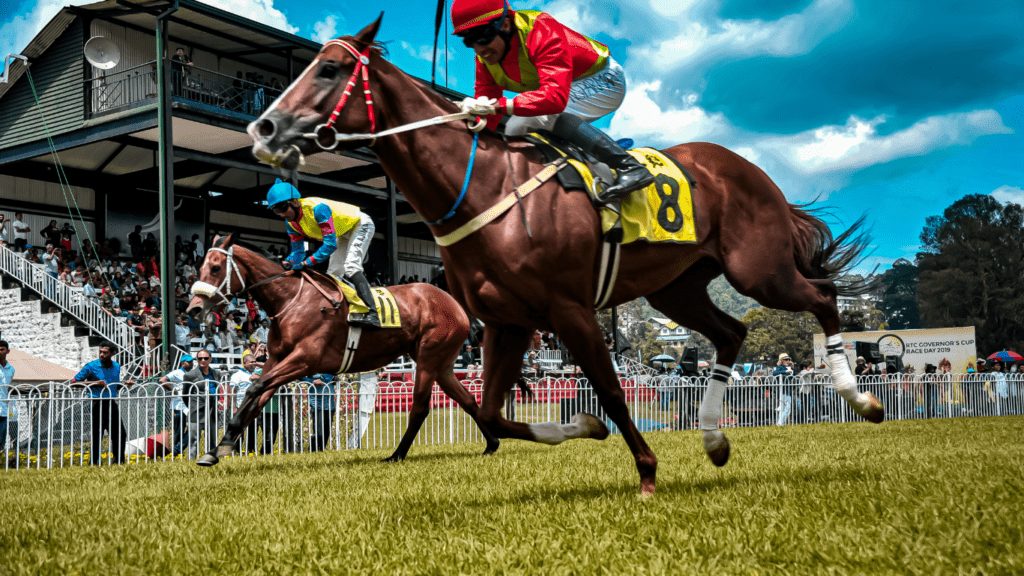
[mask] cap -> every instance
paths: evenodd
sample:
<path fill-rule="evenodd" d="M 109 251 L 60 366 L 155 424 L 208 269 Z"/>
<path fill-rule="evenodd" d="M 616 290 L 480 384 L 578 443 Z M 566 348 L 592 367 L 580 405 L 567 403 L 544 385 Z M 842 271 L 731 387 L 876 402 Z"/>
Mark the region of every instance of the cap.
<path fill-rule="evenodd" d="M 451 16 L 453 27 L 453 33 L 457 35 L 466 32 L 472 28 L 487 24 L 505 16 L 508 9 L 505 0 L 453 0 L 451 10 Z"/>
<path fill-rule="evenodd" d="M 779 355 L 778 361 L 780 362 L 784 360 L 791 360 L 791 358 L 787 353 L 783 353 Z"/>
<path fill-rule="evenodd" d="M 865 358 L 862 356 L 858 356 L 856 360 L 858 362 L 866 362 Z"/>
<path fill-rule="evenodd" d="M 293 199 L 297 199 L 301 198 L 299 191 L 293 185 L 278 178 L 268 191 L 267 200 L 268 207 Z"/>
<path fill-rule="evenodd" d="M 186 355 L 181 358 L 182 363 L 183 362 L 192 362 L 194 361 L 194 357 L 190 355 Z"/>

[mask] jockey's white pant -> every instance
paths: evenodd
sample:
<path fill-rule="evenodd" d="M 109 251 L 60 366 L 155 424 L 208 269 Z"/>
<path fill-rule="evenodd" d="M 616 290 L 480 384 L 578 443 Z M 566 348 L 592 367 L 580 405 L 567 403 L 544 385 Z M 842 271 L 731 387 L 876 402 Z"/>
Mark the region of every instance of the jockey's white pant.
<path fill-rule="evenodd" d="M 623 102 L 626 90 L 626 81 L 623 68 L 613 59 L 609 57 L 607 65 L 604 69 L 592 75 L 572 82 L 569 98 L 565 112 L 574 114 L 588 122 L 592 122 L 617 110 Z M 529 117 L 515 116 L 509 119 L 506 125 L 505 133 L 510 136 L 521 136 L 539 129 L 552 130 L 560 114 Z"/>
<path fill-rule="evenodd" d="M 363 272 L 363 262 L 367 259 L 368 248 L 375 232 L 375 226 L 371 218 L 366 213 L 360 213 L 360 223 L 345 233 L 338 236 L 338 248 L 331 256 L 328 263 L 328 272 L 338 277 L 348 278 L 357 273 Z"/>

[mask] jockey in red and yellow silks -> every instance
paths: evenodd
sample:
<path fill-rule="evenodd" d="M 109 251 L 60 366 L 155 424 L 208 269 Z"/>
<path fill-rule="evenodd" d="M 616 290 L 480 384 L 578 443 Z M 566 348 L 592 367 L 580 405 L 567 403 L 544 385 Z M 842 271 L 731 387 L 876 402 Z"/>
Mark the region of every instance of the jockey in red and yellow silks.
<path fill-rule="evenodd" d="M 273 212 L 285 219 L 292 251 L 282 264 L 287 269 L 298 269 L 328 261 L 328 273 L 350 281 L 359 296 L 371 310 L 360 322 L 379 327 L 371 289 L 363 271 L 362 263 L 366 258 L 368 247 L 375 231 L 375 226 L 371 218 L 354 205 L 316 197 L 302 198 L 295 186 L 278 179 L 268 193 L 267 202 Z M 322 241 L 321 247 L 309 257 L 305 256 L 305 239 Z"/>
<path fill-rule="evenodd" d="M 509 9 L 504 0 L 453 0 L 451 11 L 454 31 L 477 54 L 475 98 L 468 98 L 461 104 L 464 110 L 487 117 L 488 128 L 495 129 L 503 113 L 512 116 L 506 125 L 506 135 L 520 135 L 543 128 L 575 144 L 616 171 L 616 181 L 601 193 L 601 202 L 622 199 L 633 191 L 653 183 L 653 176 L 613 140 L 588 123 L 617 110 L 625 96 L 625 78 L 623 70 L 610 55 L 607 47 L 563 25 L 545 12 Z M 504 90 L 520 93 L 512 98 L 503 97 Z"/>

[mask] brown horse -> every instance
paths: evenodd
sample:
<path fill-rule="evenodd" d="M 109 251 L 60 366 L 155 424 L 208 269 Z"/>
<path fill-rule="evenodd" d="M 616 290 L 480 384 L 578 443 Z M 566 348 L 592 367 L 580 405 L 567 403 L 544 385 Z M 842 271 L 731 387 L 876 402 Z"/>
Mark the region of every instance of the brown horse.
<path fill-rule="evenodd" d="M 841 350 L 835 279 L 858 258 L 860 246 L 850 243 L 857 225 L 835 239 L 824 223 L 788 201 L 766 174 L 738 155 L 711 143 L 692 143 L 666 149 L 693 177 L 696 244 L 651 244 L 638 242 L 622 246 L 617 282 L 603 306 L 610 307 L 645 295 L 652 306 L 678 323 L 705 334 L 717 348 L 717 364 L 700 409 L 704 448 L 717 466 L 726 463 L 730 445 L 718 427 L 726 383 L 747 331 L 744 325 L 714 306 L 705 287 L 722 273 L 738 291 L 773 309 L 814 312 L 827 336 L 837 389 L 860 416 L 879 423 L 885 415 L 881 405 L 870 393 L 859 393 Z M 479 418 L 496 435 L 556 444 L 569 438 L 604 438 L 608 429 L 595 418 L 581 415 L 571 424 L 524 424 L 504 420 L 500 413 L 503 398 L 519 375 L 521 359 L 535 327 L 556 332 L 585 372 L 609 418 L 617 425 L 635 458 L 644 494 L 654 493 L 657 460 L 632 421 L 595 316 L 602 246 L 600 219 L 586 193 L 566 192 L 552 179 L 496 219 L 441 252 L 453 296 L 484 323 L 484 395 Z M 301 76 L 249 128 L 256 158 L 292 171 L 304 155 L 335 145 L 335 134 L 324 123 L 363 139 L 343 142 L 345 148 L 370 144 L 385 171 L 425 221 L 435 222 L 457 206 L 453 218 L 431 228 L 436 237 L 447 235 L 489 209 L 544 168 L 540 151 L 527 142 L 486 131 L 479 134 L 479 148 L 465 200 L 457 204 L 474 140 L 463 121 L 449 121 L 411 130 L 410 124 L 457 112 L 455 105 L 384 59 L 375 41 L 380 18 L 356 35 L 329 41 Z M 368 68 L 367 103 L 343 99 L 347 79 Z"/>
<path fill-rule="evenodd" d="M 317 283 L 328 294 L 338 294 L 333 281 L 318 273 L 286 273 L 280 265 L 237 243 L 233 233 L 221 243 L 219 238 L 215 239 L 203 262 L 188 311 L 195 318 L 225 304 L 233 295 L 243 291 L 251 293 L 262 308 L 273 315 L 268 338 L 268 357 L 260 379 L 249 388 L 239 409 L 227 424 L 224 436 L 215 452 L 203 456 L 198 463 L 205 466 L 217 464 L 218 457 L 230 454 L 240 434 L 257 416 L 279 387 L 302 377 L 320 373 L 336 374 L 342 369 L 349 330 L 347 304 L 335 309 L 313 283 Z M 389 287 L 398 305 L 402 328 L 368 328 L 363 330 L 357 349 L 344 371 L 352 373 L 377 369 L 406 354 L 416 361 L 415 383 L 408 427 L 394 453 L 384 461 L 399 461 L 404 459 L 430 409 L 430 400 L 434 382 L 479 423 L 478 406 L 473 396 L 454 376 L 453 365 L 470 329 L 468 315 L 449 294 L 429 284 L 409 284 Z M 485 456 L 497 450 L 500 441 L 481 426 L 486 442 Z"/>

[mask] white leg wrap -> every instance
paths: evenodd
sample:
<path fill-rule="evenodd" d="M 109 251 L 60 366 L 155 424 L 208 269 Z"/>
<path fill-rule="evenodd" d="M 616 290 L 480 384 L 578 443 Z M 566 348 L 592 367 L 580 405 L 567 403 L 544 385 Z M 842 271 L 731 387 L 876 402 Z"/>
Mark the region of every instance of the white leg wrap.
<path fill-rule="evenodd" d="M 826 338 L 826 348 L 830 364 L 833 381 L 836 392 L 848 402 L 855 401 L 857 393 L 856 379 L 852 373 L 843 345 L 841 335 L 834 335 Z"/>
<path fill-rule="evenodd" d="M 728 380 L 731 373 L 731 367 L 717 364 L 713 367 L 712 374 L 698 411 L 699 423 L 699 428 L 704 431 L 715 430 L 719 429 L 719 422 L 722 416 L 724 396 Z"/>
<path fill-rule="evenodd" d="M 604 428 L 595 417 L 576 414 L 569 424 L 563 425 L 553 422 L 528 424 L 536 442 L 552 445 L 557 445 L 569 439 L 588 438 L 596 431 L 594 424 Z"/>

